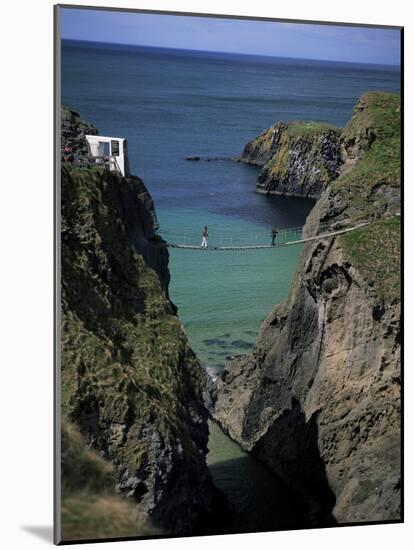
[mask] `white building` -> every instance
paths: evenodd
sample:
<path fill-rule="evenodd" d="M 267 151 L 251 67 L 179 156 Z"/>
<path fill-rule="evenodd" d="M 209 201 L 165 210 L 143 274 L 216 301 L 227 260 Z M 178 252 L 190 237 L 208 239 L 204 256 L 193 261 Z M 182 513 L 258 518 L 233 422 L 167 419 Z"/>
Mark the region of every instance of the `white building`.
<path fill-rule="evenodd" d="M 97 164 L 107 164 L 111 171 L 118 171 L 124 176 L 128 173 L 128 169 L 127 143 L 125 138 L 120 138 L 95 135 L 85 135 L 89 148 L 90 156 L 94 158 Z"/>

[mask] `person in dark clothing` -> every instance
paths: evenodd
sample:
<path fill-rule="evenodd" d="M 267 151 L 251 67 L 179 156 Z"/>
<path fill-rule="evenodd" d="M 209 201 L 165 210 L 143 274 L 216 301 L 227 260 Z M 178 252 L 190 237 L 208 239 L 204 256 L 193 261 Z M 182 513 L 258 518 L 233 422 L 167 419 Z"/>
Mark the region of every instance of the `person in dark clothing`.
<path fill-rule="evenodd" d="M 273 225 L 271 231 L 271 246 L 275 246 L 275 242 L 278 231 L 275 225 Z"/>

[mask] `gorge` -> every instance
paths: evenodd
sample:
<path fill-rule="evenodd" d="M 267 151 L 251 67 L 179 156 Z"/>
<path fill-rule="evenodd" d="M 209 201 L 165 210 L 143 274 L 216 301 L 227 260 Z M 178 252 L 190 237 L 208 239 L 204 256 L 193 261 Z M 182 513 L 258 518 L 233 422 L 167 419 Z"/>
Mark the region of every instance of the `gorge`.
<path fill-rule="evenodd" d="M 94 516 L 100 511 L 104 532 L 116 536 L 146 535 L 166 532 L 184 534 L 197 531 L 208 516 L 219 512 L 223 498 L 213 485 L 205 460 L 208 440 L 207 413 L 202 401 L 205 374 L 191 349 L 168 295 L 168 254 L 164 242 L 155 234 L 156 218 L 152 200 L 141 180 L 135 176 L 125 177 L 98 167 L 78 167 L 64 161 L 61 174 L 62 210 L 61 232 L 62 252 L 62 329 L 61 411 L 62 419 L 62 514 L 63 538 L 68 541 L 87 537 L 99 520 Z M 83 154 L 85 134 L 96 130 L 80 118 L 76 112 L 64 109 L 62 113 L 62 151 L 69 146 L 74 154 Z M 139 523 L 124 519 L 117 525 L 122 509 L 127 509 L 127 518 L 139 516 Z M 115 493 L 129 497 L 126 501 L 115 497 Z M 110 512 L 116 507 L 121 508 L 117 515 Z M 102 499 L 111 506 L 98 506 Z"/>
<path fill-rule="evenodd" d="M 393 94 L 371 93 L 362 96 L 335 146 L 340 152 L 338 178 L 324 184 L 304 228 L 304 236 L 317 235 L 321 223 L 335 230 L 368 220 L 371 224 L 354 232 L 305 245 L 287 302 L 275 306 L 263 324 L 253 351 L 227 361 L 215 384 L 208 383 L 206 373 L 190 347 L 169 295 L 168 253 L 164 241 L 155 233 L 158 223 L 152 199 L 141 180 L 135 176 L 123 177 L 96 167 L 80 168 L 64 162 L 62 169 L 62 407 L 63 532 L 66 539 L 87 538 L 88 526 L 78 531 L 80 509 L 86 516 L 101 513 L 103 501 L 117 511 L 104 519 L 111 534 L 149 536 L 168 534 L 235 532 L 243 530 L 234 514 L 241 514 L 214 485 L 215 472 L 225 464 L 206 461 L 215 444 L 209 439 L 208 412 L 203 402 L 208 396 L 210 413 L 229 436 L 265 466 L 235 449 L 227 452 L 240 459 L 261 488 L 285 506 L 275 506 L 276 519 L 256 520 L 256 530 L 315 526 L 372 521 L 397 521 L 400 517 L 400 341 L 399 256 L 400 252 L 399 97 Z M 62 144 L 83 153 L 84 134 L 98 131 L 72 110 L 62 110 Z M 219 428 L 210 423 L 210 431 L 219 446 L 230 448 Z M 255 152 L 262 159 L 265 139 Z M 229 461 L 227 473 L 237 465 Z M 252 148 L 248 162 L 255 162 Z M 123 521 L 115 527 L 118 513 Z"/>
<path fill-rule="evenodd" d="M 148 49 L 62 40 L 62 99 L 105 134 L 128 137 L 131 173 L 140 175 L 124 179 L 68 164 L 62 173 L 63 198 L 68 201 L 63 220 L 62 244 L 69 260 L 64 267 L 63 338 L 64 353 L 63 508 L 67 539 L 85 536 L 169 536 L 180 533 L 283 529 L 346 521 L 365 517 L 371 496 L 376 517 L 398 517 L 398 366 L 388 367 L 398 354 L 398 247 L 398 124 L 397 96 L 385 94 L 383 106 L 368 95 L 356 107 L 360 115 L 347 124 L 356 101 L 366 90 L 379 89 L 399 93 L 399 71 L 389 67 L 272 59 Z M 374 223 L 366 230 L 317 245 L 235 254 L 166 251 L 164 242 L 173 231 L 198 239 L 200 228 L 207 224 L 212 238 L 257 233 L 268 244 L 271 227 L 303 226 L 315 203 L 319 199 L 306 225 L 305 235 L 319 234 L 319 227 L 342 228 L 368 219 Z M 273 128 L 282 128 L 279 153 L 262 184 L 279 187 L 255 194 L 255 182 L 263 165 L 229 161 L 273 123 Z M 217 380 L 218 392 L 215 415 L 235 443 L 211 420 L 202 402 L 206 371 Z M 79 129 L 65 138 L 79 148 L 81 133 L 98 131 L 66 111 L 69 122 Z M 342 390 L 339 368 L 332 368 L 336 356 L 353 376 L 348 400 Z M 375 348 L 384 358 L 384 367 L 371 360 L 377 379 L 365 371 Z M 340 397 L 334 421 L 339 429 L 328 426 L 329 407 L 336 409 L 329 390 Z M 281 405 L 290 437 L 281 442 L 283 421 L 276 416 Z M 320 358 L 329 377 L 315 367 L 318 349 L 312 338 L 320 342 Z M 372 474 L 376 463 L 385 483 L 383 489 Z M 189 162 L 184 159 L 193 153 L 210 162 Z M 347 309 L 354 296 L 360 306 L 352 313 Z M 383 462 L 373 441 L 383 442 Z M 226 505 L 211 481 L 228 496 Z M 356 500 L 355 506 L 346 504 L 346 493 Z M 76 292 L 66 295 L 73 277 Z M 379 409 L 370 408 L 370 391 Z M 326 151 L 324 162 L 318 164 L 318 154 Z M 334 353 L 327 364 L 327 344 Z M 342 356 L 336 349 L 343 334 Z M 380 510 L 380 503 L 389 502 L 389 509 Z M 317 272 L 326 253 L 327 263 Z M 368 398 L 365 413 L 361 398 Z M 283 374 L 288 367 L 292 380 Z"/>

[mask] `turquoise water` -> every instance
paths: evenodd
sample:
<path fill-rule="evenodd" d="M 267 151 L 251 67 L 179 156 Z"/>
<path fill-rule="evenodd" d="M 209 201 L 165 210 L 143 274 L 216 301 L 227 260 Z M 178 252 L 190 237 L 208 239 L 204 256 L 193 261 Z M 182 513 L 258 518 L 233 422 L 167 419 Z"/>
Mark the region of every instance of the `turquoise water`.
<path fill-rule="evenodd" d="M 177 306 L 188 336 L 202 363 L 213 376 L 217 375 L 223 367 L 225 360 L 232 356 L 249 351 L 255 341 L 260 324 L 269 312 L 272 306 L 286 298 L 301 246 L 283 248 L 226 252 L 216 251 L 170 249 L 171 297 Z M 209 228 L 209 246 L 223 242 L 235 244 L 270 244 L 269 228 L 240 219 L 234 219 L 214 213 L 207 213 L 202 217 Z M 178 224 L 177 217 L 183 216 L 185 220 L 180 222 L 188 243 L 199 245 L 201 241 L 200 216 L 196 210 L 183 209 L 178 211 L 160 212 L 161 225 L 166 228 L 166 237 L 174 235 L 173 230 Z"/>
<path fill-rule="evenodd" d="M 232 157 L 240 154 L 246 143 L 276 121 L 315 120 L 341 126 L 346 123 L 359 96 L 369 90 L 399 91 L 399 70 L 390 67 L 183 51 L 64 41 L 62 45 L 62 101 L 96 125 L 102 135 L 127 137 L 131 171 L 142 178 L 154 199 L 162 233 L 167 240 L 200 244 L 203 225 L 209 226 L 210 243 L 270 243 L 270 226 L 275 223 L 279 229 L 302 225 L 313 203 L 302 199 L 263 196 L 254 193 L 257 168 L 229 161 L 191 162 L 185 160 L 186 156 Z M 216 377 L 228 357 L 249 351 L 254 343 L 260 324 L 274 305 L 286 298 L 301 250 L 298 246 L 281 249 L 237 252 L 170 250 L 171 294 L 192 346 L 207 369 Z M 215 424 L 211 424 L 208 461 L 216 485 L 224 491 L 238 512 L 232 530 L 280 529 L 294 526 L 295 511 L 281 485 L 265 468 L 231 441 Z"/>

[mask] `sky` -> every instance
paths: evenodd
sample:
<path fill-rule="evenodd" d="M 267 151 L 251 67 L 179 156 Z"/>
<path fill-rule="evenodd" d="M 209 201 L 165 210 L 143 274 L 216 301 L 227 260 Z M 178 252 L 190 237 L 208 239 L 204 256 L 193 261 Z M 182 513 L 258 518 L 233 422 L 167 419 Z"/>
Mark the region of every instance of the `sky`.
<path fill-rule="evenodd" d="M 186 16 L 180 16 L 109 11 L 62 8 L 61 33 L 62 38 L 69 39 L 136 45 L 259 55 L 294 58 L 395 65 L 399 65 L 400 57 L 400 30 L 343 26 L 226 19 Z"/>

